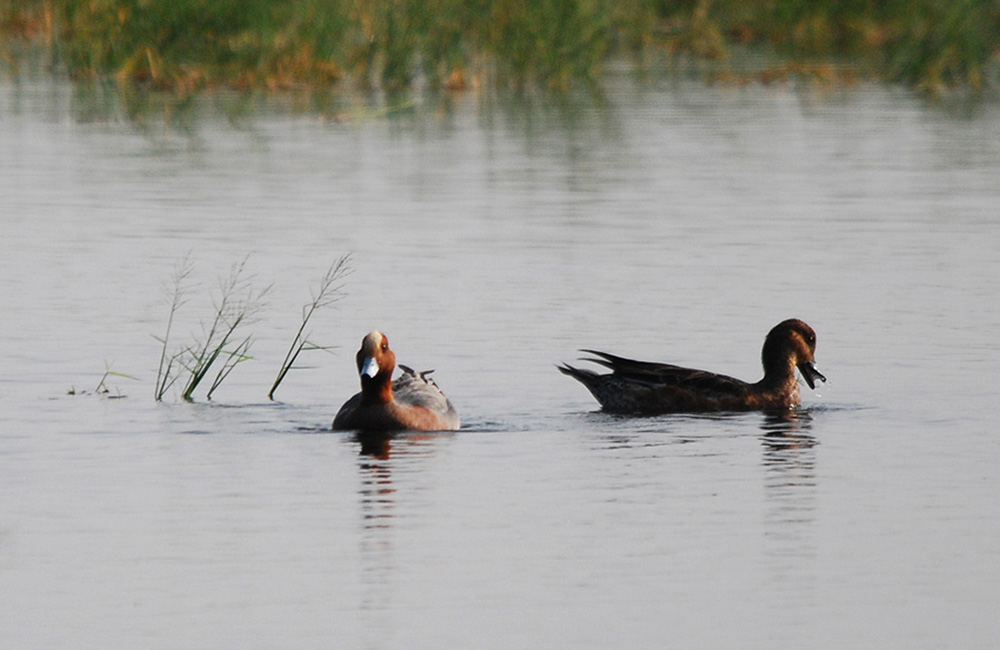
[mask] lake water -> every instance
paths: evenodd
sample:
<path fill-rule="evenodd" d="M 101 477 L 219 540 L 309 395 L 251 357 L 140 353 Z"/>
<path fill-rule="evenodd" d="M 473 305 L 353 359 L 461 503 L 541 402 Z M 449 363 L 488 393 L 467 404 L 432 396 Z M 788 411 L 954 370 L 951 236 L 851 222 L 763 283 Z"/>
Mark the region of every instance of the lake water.
<path fill-rule="evenodd" d="M 465 96 L 393 100 L 345 98 L 318 105 L 210 94 L 187 106 L 131 108 L 110 92 L 86 91 L 48 78 L 0 82 L 0 409 L 0 646 L 7 648 L 934 648 L 996 648 L 1000 638 L 1000 435 L 996 419 L 1000 350 L 1000 107 L 940 105 L 885 87 L 712 86 L 680 79 L 612 80 L 605 102 Z M 816 328 L 818 366 L 829 379 L 784 422 L 758 414 L 627 419 L 602 415 L 584 388 L 554 369 L 586 347 L 758 379 L 760 345 L 769 327 L 792 316 Z M 162 290 L 187 254 L 194 268 L 170 345 L 189 343 L 211 317 L 219 279 L 243 259 L 254 286 L 274 285 L 253 324 L 253 353 L 208 400 L 152 399 L 170 298 Z M 401 436 L 374 450 L 328 427 L 338 406 L 358 388 L 353 356 L 365 332 L 386 331 L 401 363 L 431 369 L 464 418 L 461 432 Z M 344 298 L 311 320 L 312 340 L 334 350 L 307 353 L 270 402 L 265 398 L 311 293 L 332 260 L 352 254 Z M 95 393 L 107 366 L 117 374 L 106 379 L 110 394 Z"/>

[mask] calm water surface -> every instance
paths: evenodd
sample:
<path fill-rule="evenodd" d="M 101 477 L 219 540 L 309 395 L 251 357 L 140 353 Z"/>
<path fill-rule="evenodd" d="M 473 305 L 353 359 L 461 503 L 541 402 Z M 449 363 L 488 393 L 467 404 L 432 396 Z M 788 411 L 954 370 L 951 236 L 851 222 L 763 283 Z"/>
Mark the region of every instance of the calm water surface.
<path fill-rule="evenodd" d="M 425 99 L 402 106 L 347 101 L 305 112 L 276 99 L 237 111 L 237 99 L 210 96 L 190 107 L 130 115 L 116 100 L 50 80 L 0 83 L 0 368 L 0 646 L 7 648 L 521 648 L 995 648 L 1000 641 L 1000 436 L 995 417 L 1000 351 L 1000 110 L 993 104 L 959 112 L 885 89 L 710 88 L 687 81 L 614 82 L 605 104 Z M 760 345 L 769 327 L 795 315 L 817 329 L 819 366 L 830 379 L 783 422 L 760 415 L 626 419 L 601 415 L 585 389 L 554 370 L 585 346 L 758 379 Z M 254 324 L 254 361 L 242 364 L 209 401 L 151 398 L 169 302 L 162 289 L 187 253 L 195 268 L 174 332 L 176 346 L 191 340 L 210 317 L 219 278 L 243 258 L 256 286 L 274 285 Z M 430 368 L 465 418 L 460 432 L 401 436 L 375 448 L 328 429 L 332 415 L 358 385 L 352 357 L 364 333 L 385 330 L 402 364 Z M 333 353 L 313 352 L 270 401 L 265 397 L 312 288 L 335 257 L 350 252 L 353 266 L 343 301 L 315 316 L 311 337 Z M 106 366 L 135 378 L 111 376 L 111 397 L 94 394 Z"/>

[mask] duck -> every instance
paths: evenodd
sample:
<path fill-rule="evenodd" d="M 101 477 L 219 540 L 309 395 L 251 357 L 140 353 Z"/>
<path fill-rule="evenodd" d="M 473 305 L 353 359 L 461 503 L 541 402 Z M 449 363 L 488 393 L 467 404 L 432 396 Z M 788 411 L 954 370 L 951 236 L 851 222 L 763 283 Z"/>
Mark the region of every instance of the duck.
<path fill-rule="evenodd" d="M 762 350 L 763 378 L 754 383 L 715 373 L 668 364 L 633 360 L 594 350 L 580 350 L 596 357 L 584 359 L 598 364 L 613 371 L 604 374 L 563 364 L 558 366 L 559 371 L 581 382 L 591 393 L 606 412 L 629 415 L 657 415 L 661 414 L 736 411 L 770 411 L 794 408 L 801 403 L 796 368 L 811 390 L 815 389 L 817 381 L 826 382 L 826 377 L 817 370 L 815 364 L 816 333 L 802 320 L 794 318 L 783 321 L 771 329 L 765 339 Z"/>
<path fill-rule="evenodd" d="M 387 338 L 382 332 L 375 330 L 366 335 L 356 356 L 356 361 L 362 390 L 346 401 L 335 416 L 332 426 L 333 430 L 353 430 L 376 433 L 410 430 L 439 431 L 460 429 L 460 417 L 450 401 L 429 376 L 432 371 L 417 372 L 400 363 L 402 374 L 394 382 L 392 378 L 396 365 L 396 359 Z"/>

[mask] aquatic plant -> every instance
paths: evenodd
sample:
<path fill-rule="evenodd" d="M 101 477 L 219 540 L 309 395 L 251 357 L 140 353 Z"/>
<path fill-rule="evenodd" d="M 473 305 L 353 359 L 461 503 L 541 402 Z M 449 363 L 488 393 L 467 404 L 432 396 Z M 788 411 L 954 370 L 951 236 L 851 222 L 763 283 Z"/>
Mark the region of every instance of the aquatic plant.
<path fill-rule="evenodd" d="M 170 298 L 170 308 L 164 336 L 154 338 L 162 344 L 154 393 L 155 401 L 161 401 L 166 392 L 182 377 L 186 377 L 181 394 L 183 399 L 191 402 L 195 391 L 215 366 L 219 368 L 206 395 L 208 400 L 238 364 L 251 359 L 249 352 L 253 342 L 253 335 L 237 336 L 238 330 L 254 320 L 271 286 L 255 291 L 252 280 L 245 272 L 248 257 L 233 265 L 228 276 L 220 278 L 218 293 L 213 298 L 214 315 L 209 325 L 204 326 L 202 336 L 195 336 L 193 342 L 172 353 L 167 352 L 175 318 L 190 291 L 189 278 L 194 269 L 190 259 L 187 255 L 174 271 L 171 286 L 165 291 Z"/>
<path fill-rule="evenodd" d="M 110 389 L 106 383 L 109 377 L 114 377 L 138 381 L 136 377 L 123 373 L 112 370 L 112 365 L 105 360 L 105 370 L 95 390 L 95 393 L 106 395 L 110 399 L 124 398 L 125 396 L 119 391 L 112 395 Z"/>
<path fill-rule="evenodd" d="M 292 2 L 253 0 L 0 0 L 0 60 L 16 57 L 11 42 L 42 42 L 52 53 L 51 59 L 75 78 L 104 78 L 186 94 L 207 86 L 225 85 L 238 88 L 326 87 L 345 82 L 392 91 L 422 85 L 444 88 L 538 85 L 559 90 L 598 83 L 607 57 L 651 50 L 730 62 L 739 55 L 733 44 L 772 49 L 800 64 L 846 62 L 869 76 L 899 80 L 927 90 L 955 86 L 996 86 L 1000 37 L 1000 7 L 995 0 L 843 0 L 831 3 L 808 0 L 399 0 L 299 0 Z"/>
<path fill-rule="evenodd" d="M 312 316 L 318 309 L 329 306 L 343 298 L 343 278 L 352 271 L 349 265 L 350 255 L 346 254 L 333 262 L 320 281 L 318 287 L 311 295 L 311 302 L 303 305 L 301 323 L 282 363 L 276 378 L 268 394 L 269 399 L 274 400 L 274 393 L 289 371 L 295 367 L 295 362 L 303 350 L 328 350 L 330 346 L 321 346 L 309 340 L 311 335 L 304 332 Z"/>
<path fill-rule="evenodd" d="M 875 77 L 904 82 L 921 90 L 936 93 L 950 87 L 965 87 L 977 91 L 983 88 L 992 68 L 996 88 L 997 59 L 1000 55 L 1000 4 L 986 0 L 849 0 L 838 2 L 814 2 L 810 0 L 751 0 L 741 3 L 734 1 L 714 2 L 714 14 L 731 40 L 768 46 L 804 65 L 804 69 L 813 69 L 817 61 L 846 64 Z"/>
<path fill-rule="evenodd" d="M 114 377 L 138 381 L 136 377 L 123 373 L 112 370 L 112 366 L 109 362 L 105 361 L 105 370 L 93 392 L 94 394 L 106 396 L 109 399 L 120 399 L 126 397 L 116 386 L 116 393 L 112 394 L 107 382 L 110 377 Z M 81 395 L 86 395 L 90 392 L 86 390 L 77 391 L 74 385 L 66 393 L 71 396 Z"/>
<path fill-rule="evenodd" d="M 206 396 L 209 400 L 214 391 L 238 364 L 250 359 L 248 353 L 253 341 L 252 335 L 248 335 L 234 345 L 236 334 L 241 325 L 247 324 L 254 318 L 271 286 L 255 291 L 251 279 L 244 275 L 247 257 L 240 262 L 234 264 L 228 277 L 220 280 L 219 294 L 213 301 L 215 313 L 212 321 L 202 338 L 184 350 L 179 362 L 189 375 L 182 391 L 182 398 L 188 401 L 193 400 L 193 393 L 208 374 L 213 365 L 222 357 L 223 362 Z"/>
<path fill-rule="evenodd" d="M 155 401 L 161 401 L 166 393 L 174 384 L 183 378 L 182 399 L 192 401 L 196 390 L 215 369 L 214 377 L 206 393 L 208 400 L 239 364 L 252 359 L 250 352 L 254 339 L 252 334 L 242 335 L 245 326 L 255 322 L 273 285 L 254 289 L 254 278 L 246 273 L 247 257 L 232 266 L 228 276 L 220 277 L 218 289 L 212 297 L 213 317 L 202 329 L 202 333 L 193 337 L 193 341 L 170 353 L 170 343 L 176 317 L 192 288 L 190 277 L 193 272 L 193 265 L 188 254 L 177 266 L 164 290 L 170 305 L 164 335 L 154 337 L 160 344 L 160 356 L 154 393 Z M 303 351 L 331 349 L 314 342 L 307 328 L 315 312 L 344 298 L 343 279 L 351 272 L 350 255 L 346 254 L 334 261 L 311 293 L 311 301 L 303 306 L 300 324 L 268 394 L 269 399 L 274 399 L 274 393 L 290 371 L 301 367 L 296 364 Z"/>
<path fill-rule="evenodd" d="M 168 356 L 168 343 L 176 314 L 185 301 L 188 280 L 193 270 L 193 266 L 188 253 L 178 265 L 173 274 L 171 287 L 164 290 L 170 298 L 170 308 L 164 336 L 160 337 L 154 336 L 161 344 L 161 351 L 154 390 L 154 397 L 156 401 L 161 401 L 165 393 L 176 381 L 179 375 L 175 374 L 177 360 L 184 353 L 180 352 Z"/>
<path fill-rule="evenodd" d="M 957 85 L 966 85 L 975 90 L 980 90 L 987 81 L 991 66 L 995 85 L 1000 56 L 1000 3 L 990 3 L 973 0 L 952 0 L 948 1 L 926 1 L 909 7 L 901 19 L 899 32 L 895 35 L 887 52 L 888 66 L 892 77 L 933 93 Z"/>

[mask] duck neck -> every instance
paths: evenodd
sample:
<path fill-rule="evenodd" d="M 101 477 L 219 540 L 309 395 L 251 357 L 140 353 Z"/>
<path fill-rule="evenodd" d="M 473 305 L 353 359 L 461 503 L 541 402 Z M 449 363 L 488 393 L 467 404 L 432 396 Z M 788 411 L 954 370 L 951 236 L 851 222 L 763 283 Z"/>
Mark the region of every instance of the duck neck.
<path fill-rule="evenodd" d="M 762 389 L 768 391 L 772 391 L 776 390 L 780 391 L 789 389 L 789 387 L 797 389 L 796 370 L 796 366 L 790 357 L 780 362 L 764 366 L 764 376 L 757 385 Z"/>
<path fill-rule="evenodd" d="M 391 373 L 380 372 L 373 378 L 362 377 L 362 404 L 384 404 L 392 402 L 394 398 L 391 377 Z"/>

